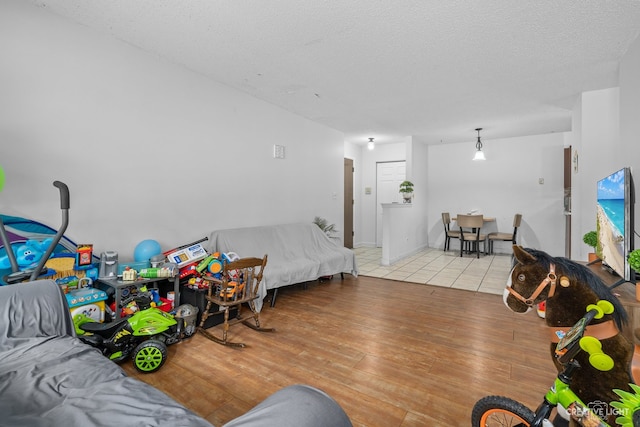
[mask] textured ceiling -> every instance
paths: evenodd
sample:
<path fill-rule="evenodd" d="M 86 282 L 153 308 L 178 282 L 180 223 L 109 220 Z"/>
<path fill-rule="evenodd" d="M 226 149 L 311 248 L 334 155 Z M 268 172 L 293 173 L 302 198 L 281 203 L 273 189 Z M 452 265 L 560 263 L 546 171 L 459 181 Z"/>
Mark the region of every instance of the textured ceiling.
<path fill-rule="evenodd" d="M 383 143 L 411 135 L 427 143 L 475 141 L 475 127 L 483 127 L 482 139 L 570 131 L 572 108 L 580 92 L 617 86 L 618 62 L 640 32 L 640 0 L 546 0 L 524 1 L 502 0 L 354 0 L 343 1 L 295 0 L 29 0 L 36 5 L 103 32 L 263 100 L 343 132 L 347 141 L 363 144 L 370 136 Z"/>

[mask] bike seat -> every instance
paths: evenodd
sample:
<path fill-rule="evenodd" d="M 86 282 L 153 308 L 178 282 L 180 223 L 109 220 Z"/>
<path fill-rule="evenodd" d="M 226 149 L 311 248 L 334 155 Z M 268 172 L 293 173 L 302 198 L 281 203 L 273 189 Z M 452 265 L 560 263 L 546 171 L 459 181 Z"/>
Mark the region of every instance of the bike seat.
<path fill-rule="evenodd" d="M 107 338 L 111 336 L 116 330 L 120 329 L 122 325 L 128 321 L 127 317 L 113 322 L 107 323 L 91 322 L 83 324 L 80 327 L 83 331 L 93 333 Z"/>

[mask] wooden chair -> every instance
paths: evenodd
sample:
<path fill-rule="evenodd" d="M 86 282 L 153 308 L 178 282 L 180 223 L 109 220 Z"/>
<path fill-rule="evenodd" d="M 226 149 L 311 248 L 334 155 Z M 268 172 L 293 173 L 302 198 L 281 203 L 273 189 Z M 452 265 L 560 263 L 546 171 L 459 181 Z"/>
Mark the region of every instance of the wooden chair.
<path fill-rule="evenodd" d="M 228 332 L 230 325 L 240 322 L 255 330 L 263 332 L 274 332 L 274 328 L 262 328 L 260 324 L 259 313 L 256 309 L 255 302 L 259 285 L 262 279 L 264 269 L 267 263 L 267 254 L 262 258 L 243 258 L 229 263 L 225 263 L 220 278 L 212 276 L 204 276 L 203 279 L 209 283 L 209 288 L 206 296 L 207 304 L 201 319 L 198 330 L 201 334 L 215 342 L 225 345 L 240 347 L 245 347 L 245 343 L 232 342 L 227 339 Z M 224 314 L 222 338 L 217 337 L 203 327 L 210 313 L 211 305 L 215 303 Z M 248 319 L 243 319 L 241 315 L 242 305 L 246 303 L 253 313 L 253 323 Z M 235 319 L 229 322 L 229 308 L 238 306 L 238 313 Z"/>
<path fill-rule="evenodd" d="M 445 241 L 443 250 L 446 251 L 450 249 L 450 241 L 452 238 L 456 239 L 460 239 L 460 231 L 450 230 L 451 219 L 449 212 L 442 212 L 442 220 L 444 228 L 445 236 Z"/>
<path fill-rule="evenodd" d="M 481 229 L 483 225 L 484 221 L 483 215 L 468 215 L 458 214 L 456 220 L 460 233 L 460 255 L 462 258 L 464 246 L 468 243 L 469 245 L 470 252 L 476 252 L 478 258 L 479 258 L 480 252 L 479 244 L 482 242 L 484 246 L 485 254 L 487 250 L 486 238 L 488 237 L 484 234 L 481 234 Z"/>
<path fill-rule="evenodd" d="M 513 233 L 499 232 L 495 232 L 489 233 L 487 237 L 488 241 L 489 249 L 489 253 L 493 255 L 493 243 L 496 241 L 509 241 L 513 243 L 511 244 L 516 244 L 517 231 L 521 224 L 522 214 L 515 214 L 513 221 Z"/>

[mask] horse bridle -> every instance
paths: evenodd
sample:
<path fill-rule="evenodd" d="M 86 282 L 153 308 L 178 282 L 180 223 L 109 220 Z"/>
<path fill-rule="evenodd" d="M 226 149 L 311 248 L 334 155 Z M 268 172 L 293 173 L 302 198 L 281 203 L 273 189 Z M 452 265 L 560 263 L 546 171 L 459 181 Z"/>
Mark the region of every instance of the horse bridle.
<path fill-rule="evenodd" d="M 555 265 L 550 263 L 550 270 L 546 277 L 544 278 L 529 298 L 525 298 L 511 287 L 507 285 L 506 289 L 516 298 L 531 308 L 534 304 L 534 301 L 547 286 L 551 286 L 550 287 L 548 298 L 551 298 L 554 294 L 557 281 L 557 277 L 555 273 Z"/>

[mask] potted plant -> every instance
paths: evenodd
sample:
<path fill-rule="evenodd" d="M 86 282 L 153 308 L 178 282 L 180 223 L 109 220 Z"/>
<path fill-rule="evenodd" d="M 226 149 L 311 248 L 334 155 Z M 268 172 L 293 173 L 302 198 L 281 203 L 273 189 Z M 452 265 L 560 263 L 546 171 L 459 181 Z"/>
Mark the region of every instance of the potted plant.
<path fill-rule="evenodd" d="M 596 231 L 589 231 L 583 235 L 583 242 L 589 246 L 593 248 L 593 252 L 588 253 L 588 261 L 591 262 L 597 260 L 596 250 L 598 243 L 598 236 Z"/>
<path fill-rule="evenodd" d="M 402 193 L 404 203 L 411 203 L 411 202 L 413 195 L 413 183 L 407 180 L 405 180 L 400 184 L 399 188 L 399 192 Z"/>
<path fill-rule="evenodd" d="M 314 219 L 313 223 L 317 225 L 327 236 L 331 238 L 336 238 L 333 233 L 337 233 L 337 232 L 335 224 L 329 224 L 327 220 L 323 218 L 316 216 Z"/>
<path fill-rule="evenodd" d="M 630 252 L 628 256 L 628 261 L 629 265 L 633 271 L 635 276 L 636 286 L 636 300 L 640 302 L 640 281 L 639 283 L 640 277 L 640 249 L 637 249 Z M 630 280 L 634 280 L 633 276 Z"/>

